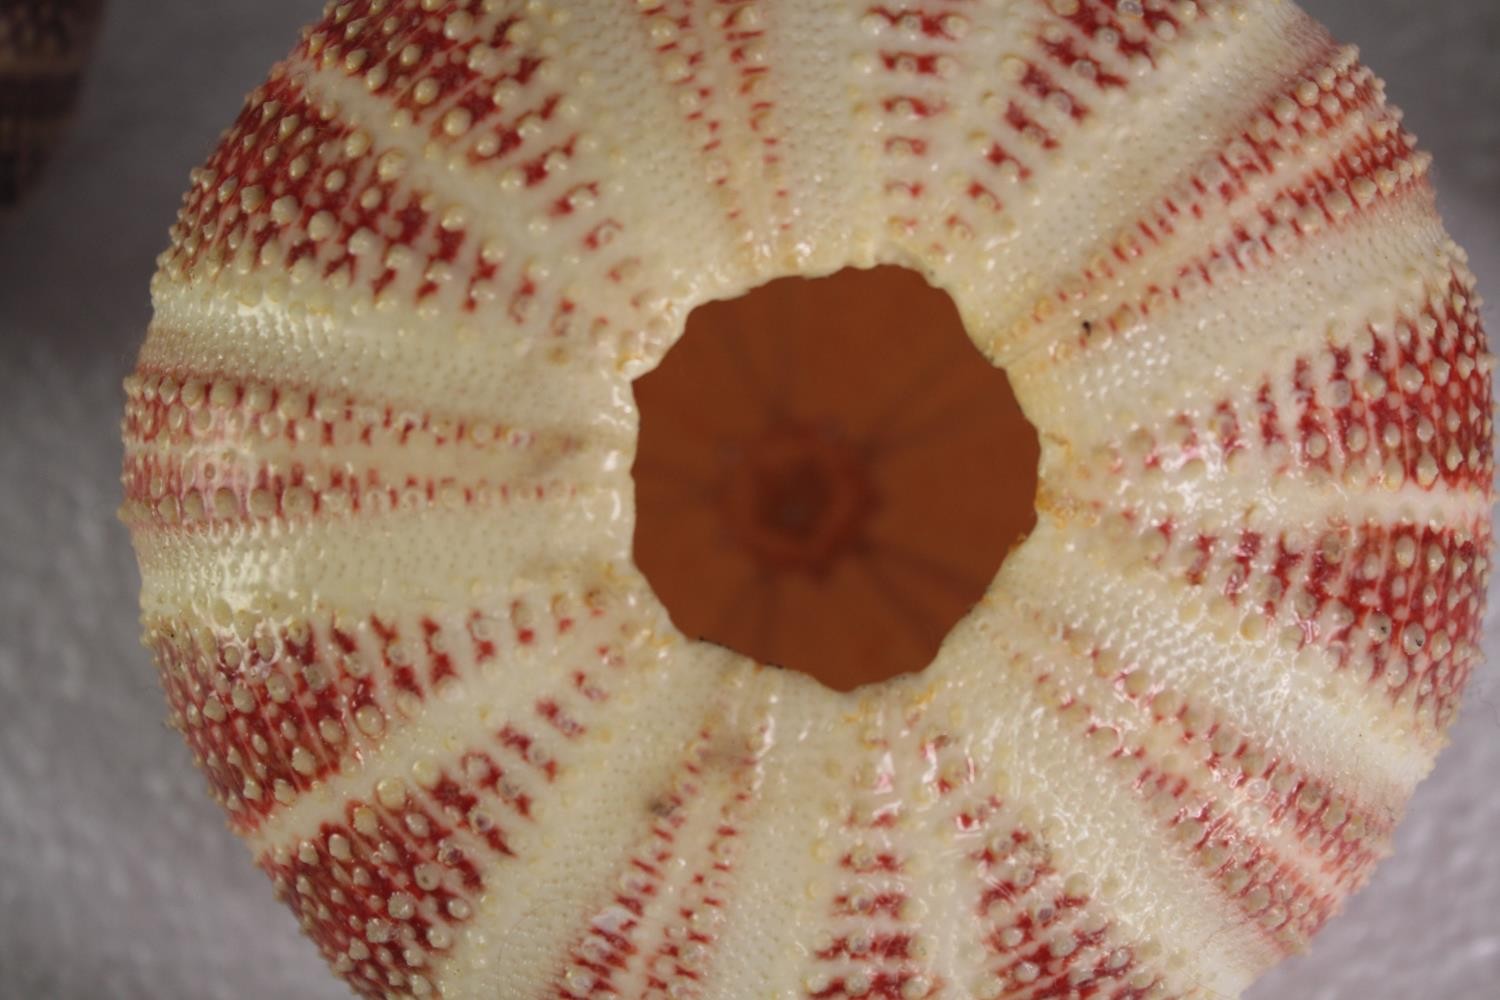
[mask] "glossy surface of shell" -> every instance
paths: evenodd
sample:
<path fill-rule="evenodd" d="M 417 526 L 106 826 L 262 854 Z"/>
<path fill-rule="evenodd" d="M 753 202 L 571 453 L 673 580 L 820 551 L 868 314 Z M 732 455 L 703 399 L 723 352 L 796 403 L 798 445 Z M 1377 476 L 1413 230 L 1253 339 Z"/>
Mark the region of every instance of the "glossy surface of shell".
<path fill-rule="evenodd" d="M 1291 5 L 1270 0 L 1016 0 L 1000 4 L 360 2 L 336 4 L 252 98 L 193 183 L 153 288 L 157 316 L 127 389 L 125 507 L 143 570 L 143 624 L 179 725 L 242 836 L 336 971 L 367 997 L 1163 997 L 1231 995 L 1308 939 L 1369 874 L 1413 786 L 1429 769 L 1471 669 L 1489 565 L 1490 369 L 1470 273 L 1435 216 L 1427 166 L 1366 68 Z M 678 635 L 630 559 L 635 415 L 628 380 L 658 362 L 693 306 L 775 278 L 879 263 L 907 264 L 951 294 L 979 348 L 1005 369 L 1043 444 L 1037 527 L 925 672 L 844 696 Z"/>

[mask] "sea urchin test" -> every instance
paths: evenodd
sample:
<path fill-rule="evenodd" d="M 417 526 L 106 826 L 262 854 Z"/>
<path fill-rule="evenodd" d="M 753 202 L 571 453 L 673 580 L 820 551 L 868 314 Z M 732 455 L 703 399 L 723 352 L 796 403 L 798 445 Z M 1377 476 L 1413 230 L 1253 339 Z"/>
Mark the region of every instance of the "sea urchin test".
<path fill-rule="evenodd" d="M 124 509 L 141 565 L 143 627 L 177 725 L 229 819 L 336 973 L 368 998 L 1230 997 L 1313 936 L 1384 855 L 1405 800 L 1433 763 L 1473 666 L 1490 556 L 1491 373 L 1471 273 L 1435 215 L 1428 165 L 1368 69 L 1293 5 L 1275 0 L 1011 0 L 1007 2 L 356 0 L 334 4 L 257 90 L 192 181 L 152 288 L 155 316 L 126 391 Z M 843 693 L 679 633 L 632 560 L 635 378 L 659 363 L 694 307 L 784 277 L 883 264 L 911 267 L 952 298 L 975 345 L 1006 373 L 1042 444 L 1035 528 L 923 671 Z"/>

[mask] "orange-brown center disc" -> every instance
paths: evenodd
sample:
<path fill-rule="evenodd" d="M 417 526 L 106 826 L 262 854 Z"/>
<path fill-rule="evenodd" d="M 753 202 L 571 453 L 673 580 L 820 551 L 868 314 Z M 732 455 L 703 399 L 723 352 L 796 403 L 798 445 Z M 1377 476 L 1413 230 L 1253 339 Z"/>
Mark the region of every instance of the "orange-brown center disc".
<path fill-rule="evenodd" d="M 759 660 L 802 671 L 839 691 L 922 668 L 933 658 L 944 635 L 984 592 L 1005 555 L 1033 526 L 1038 443 L 1005 378 L 973 347 L 949 298 L 906 269 L 846 270 L 822 279 L 781 278 L 737 299 L 707 304 L 691 313 L 684 335 L 656 370 L 635 382 L 642 427 L 634 474 L 637 495 L 636 560 L 683 633 L 727 646 Z"/>

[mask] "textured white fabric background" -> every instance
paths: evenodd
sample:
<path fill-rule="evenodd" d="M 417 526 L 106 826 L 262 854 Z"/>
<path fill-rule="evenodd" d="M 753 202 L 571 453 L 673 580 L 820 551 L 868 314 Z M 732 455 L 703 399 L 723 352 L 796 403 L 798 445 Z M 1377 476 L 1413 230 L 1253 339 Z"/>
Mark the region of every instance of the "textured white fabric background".
<path fill-rule="evenodd" d="M 42 186 L 22 209 L 0 220 L 0 998 L 201 1000 L 265 995 L 294 998 L 345 997 L 212 806 L 179 738 L 160 723 L 165 713 L 152 668 L 136 640 L 136 574 L 125 531 L 112 517 L 117 501 L 119 387 L 149 317 L 147 282 L 188 175 L 264 73 L 321 5 L 315 0 L 114 0 L 78 120 Z M 1292 961 L 1255 988 L 1252 1000 L 1409 1000 L 1420 997 L 1472 1000 L 1500 997 L 1500 635 L 1492 621 L 1485 643 L 1495 664 L 1477 679 L 1450 748 L 1414 800 L 1391 859 L 1305 958 Z M 1500 301 L 1500 9 L 1495 0 L 1306 0 L 1342 37 L 1360 44 L 1436 160 L 1446 216 L 1489 293 Z M 1488 326 L 1500 331 L 1500 312 L 1489 309 Z"/>

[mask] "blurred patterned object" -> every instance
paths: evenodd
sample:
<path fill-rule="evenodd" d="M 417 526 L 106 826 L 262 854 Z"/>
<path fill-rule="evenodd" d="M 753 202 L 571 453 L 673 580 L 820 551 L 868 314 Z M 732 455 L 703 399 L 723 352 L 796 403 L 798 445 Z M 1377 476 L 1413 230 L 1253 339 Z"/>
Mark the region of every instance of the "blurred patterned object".
<path fill-rule="evenodd" d="M 81 81 L 103 11 L 103 0 L 0 0 L 0 206 L 16 203 L 36 179 L 71 116 Z"/>

